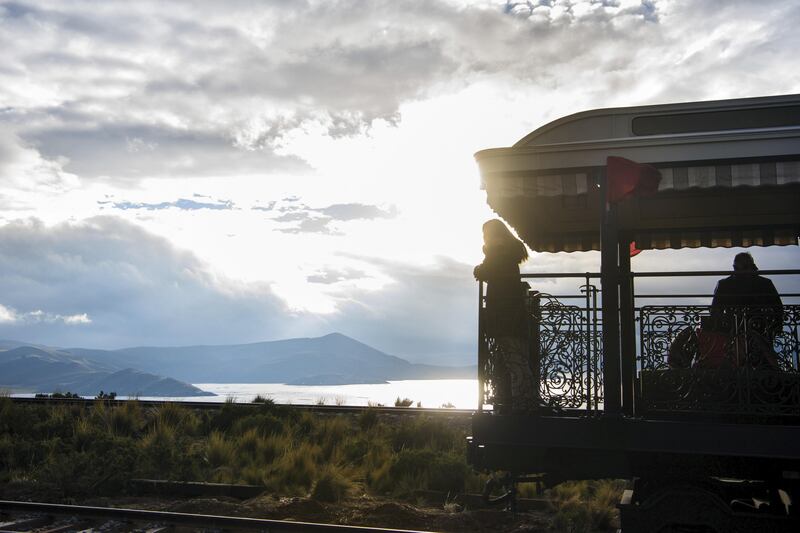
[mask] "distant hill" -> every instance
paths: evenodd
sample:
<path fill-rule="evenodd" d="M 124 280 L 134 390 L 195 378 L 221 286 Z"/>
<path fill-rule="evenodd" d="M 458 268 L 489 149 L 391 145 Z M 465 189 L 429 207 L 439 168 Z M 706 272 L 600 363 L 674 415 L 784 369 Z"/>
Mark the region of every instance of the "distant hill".
<path fill-rule="evenodd" d="M 139 347 L 108 351 L 77 348 L 63 349 L 74 357 L 83 358 L 119 368 L 131 367 L 156 374 L 167 375 L 191 383 L 280 383 L 313 384 L 380 383 L 391 380 L 476 378 L 476 367 L 451 367 L 417 364 L 387 354 L 340 333 L 333 333 L 322 337 L 303 338 L 235 345 L 169 347 Z"/>
<path fill-rule="evenodd" d="M 61 350 L 36 346 L 24 345 L 10 341 L 0 341 L 0 346 L 15 346 L 0 352 L 0 387 L 46 393 L 57 392 L 71 392 L 83 395 L 95 395 L 101 390 L 125 396 L 201 396 L 212 395 L 190 384 L 181 382 L 175 379 L 127 368 L 119 368 L 113 361 L 98 361 Z"/>

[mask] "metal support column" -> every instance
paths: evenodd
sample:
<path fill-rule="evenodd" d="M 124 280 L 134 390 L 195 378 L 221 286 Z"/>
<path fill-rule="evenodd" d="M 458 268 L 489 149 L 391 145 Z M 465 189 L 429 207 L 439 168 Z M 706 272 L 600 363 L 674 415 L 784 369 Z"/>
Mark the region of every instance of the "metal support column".
<path fill-rule="evenodd" d="M 602 203 L 601 242 L 601 274 L 603 342 L 604 413 L 608 414 L 621 414 L 620 339 L 619 300 L 619 240 L 616 207 L 606 201 L 607 182 L 605 172 L 600 175 L 600 199 Z"/>
<path fill-rule="evenodd" d="M 621 351 L 622 406 L 624 414 L 631 416 L 634 415 L 634 390 L 636 371 L 636 348 L 634 302 L 633 289 L 633 279 L 631 275 L 631 267 L 630 248 L 632 240 L 630 235 L 622 235 L 619 240 L 619 276 Z"/>

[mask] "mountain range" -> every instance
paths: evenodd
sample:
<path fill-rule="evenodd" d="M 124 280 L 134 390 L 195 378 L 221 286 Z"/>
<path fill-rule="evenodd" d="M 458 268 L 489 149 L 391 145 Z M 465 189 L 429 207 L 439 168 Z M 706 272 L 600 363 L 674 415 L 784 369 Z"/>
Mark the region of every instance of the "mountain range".
<path fill-rule="evenodd" d="M 60 389 L 79 393 L 87 387 L 93 395 L 106 383 L 117 383 L 116 389 L 107 385 L 103 390 L 112 390 L 121 395 L 129 395 L 123 377 L 131 378 L 134 390 L 141 396 L 192 396 L 184 392 L 197 388 L 188 383 L 283 383 L 305 385 L 331 385 L 361 383 L 382 383 L 390 380 L 474 378 L 477 373 L 476 366 L 456 367 L 415 364 L 387 354 L 340 333 L 333 333 L 326 336 L 232 345 L 164 347 L 138 347 L 110 350 L 79 348 L 54 348 L 1 340 L 0 342 L 0 386 L 24 386 L 48 392 L 58 385 Z M 152 394 L 155 389 L 170 390 L 161 394 Z M 172 387 L 183 392 L 174 393 Z"/>
<path fill-rule="evenodd" d="M 0 386 L 35 392 L 71 392 L 86 396 L 98 394 L 100 391 L 115 392 L 120 395 L 131 396 L 203 396 L 212 395 L 192 385 L 172 378 L 161 376 L 127 367 L 121 368 L 86 358 L 75 356 L 67 352 L 51 348 L 24 345 L 0 351 Z"/>

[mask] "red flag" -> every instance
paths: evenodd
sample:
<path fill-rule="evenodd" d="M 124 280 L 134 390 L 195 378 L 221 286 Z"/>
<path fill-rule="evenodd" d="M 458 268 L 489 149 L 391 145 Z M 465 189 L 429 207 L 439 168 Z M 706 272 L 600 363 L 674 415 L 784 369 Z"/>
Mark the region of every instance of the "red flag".
<path fill-rule="evenodd" d="M 637 255 L 642 252 L 642 250 L 637 248 L 636 245 L 635 241 L 631 241 L 629 251 L 629 257 L 633 257 Z"/>
<path fill-rule="evenodd" d="M 609 156 L 607 160 L 607 183 L 606 198 L 608 202 L 613 203 L 634 196 L 640 196 L 651 195 L 657 192 L 661 176 L 660 172 L 656 168 L 649 165 L 637 163 L 621 157 Z"/>

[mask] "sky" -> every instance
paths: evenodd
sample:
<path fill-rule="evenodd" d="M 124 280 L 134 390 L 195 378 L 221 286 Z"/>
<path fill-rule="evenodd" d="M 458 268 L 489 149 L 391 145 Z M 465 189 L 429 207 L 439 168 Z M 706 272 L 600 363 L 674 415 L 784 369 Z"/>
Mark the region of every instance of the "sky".
<path fill-rule="evenodd" d="M 470 272 L 482 258 L 480 225 L 491 216 L 472 153 L 488 147 L 508 146 L 542 124 L 568 114 L 592 108 L 799 93 L 800 3 L 793 1 L 686 0 L 493 2 L 445 0 L 106 2 L 45 1 L 0 3 L 0 285 L 0 337 L 59 346 L 114 348 L 129 346 L 242 343 L 341 332 L 389 353 L 417 361 L 445 364 L 474 363 L 478 290 Z M 634 259 L 635 270 L 727 268 L 737 250 L 645 251 Z M 598 268 L 596 253 L 531 254 L 526 271 L 584 271 Z M 752 250 L 761 268 L 795 266 L 800 255 L 794 248 Z"/>

